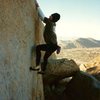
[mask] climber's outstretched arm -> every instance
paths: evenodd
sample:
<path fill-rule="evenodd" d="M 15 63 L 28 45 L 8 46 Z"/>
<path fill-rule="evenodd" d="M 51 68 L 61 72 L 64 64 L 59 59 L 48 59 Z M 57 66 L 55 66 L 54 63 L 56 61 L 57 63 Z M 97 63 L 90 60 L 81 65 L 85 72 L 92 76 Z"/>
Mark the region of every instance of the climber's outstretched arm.
<path fill-rule="evenodd" d="M 35 0 L 35 2 L 38 12 L 38 14 L 41 20 L 44 21 L 45 16 L 44 15 L 37 1 Z"/>

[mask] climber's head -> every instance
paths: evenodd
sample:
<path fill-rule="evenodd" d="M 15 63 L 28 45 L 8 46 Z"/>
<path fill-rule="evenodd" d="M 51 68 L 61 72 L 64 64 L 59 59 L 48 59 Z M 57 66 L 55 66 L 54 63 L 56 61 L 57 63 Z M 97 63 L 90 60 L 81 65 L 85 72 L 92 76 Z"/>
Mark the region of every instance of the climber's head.
<path fill-rule="evenodd" d="M 60 14 L 56 13 L 52 13 L 54 14 L 50 14 L 52 15 L 48 18 L 52 20 L 52 22 L 57 22 L 60 18 Z"/>

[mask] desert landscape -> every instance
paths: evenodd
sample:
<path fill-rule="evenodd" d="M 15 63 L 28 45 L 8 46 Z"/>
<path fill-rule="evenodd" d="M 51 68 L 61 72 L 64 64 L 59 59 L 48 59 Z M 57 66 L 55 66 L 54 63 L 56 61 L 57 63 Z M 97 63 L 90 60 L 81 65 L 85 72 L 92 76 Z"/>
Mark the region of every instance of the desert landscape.
<path fill-rule="evenodd" d="M 78 48 L 70 49 L 66 49 L 62 48 L 60 54 L 57 55 L 58 60 L 60 58 L 64 58 L 73 59 L 79 64 L 84 64 L 90 61 L 100 55 L 100 47 L 96 48 Z"/>
<path fill-rule="evenodd" d="M 79 39 L 67 41 L 59 41 L 59 44 L 61 47 L 62 48 L 60 54 L 57 55 L 58 60 L 60 58 L 65 58 L 72 59 L 78 63 L 76 64 L 84 64 L 90 61 L 100 55 L 100 41 L 94 39 L 86 38 L 79 38 Z"/>
<path fill-rule="evenodd" d="M 60 54 L 57 55 L 57 59 L 65 58 L 69 59 L 73 59 L 81 69 L 83 71 L 88 72 L 88 73 L 93 75 L 96 76 L 97 79 L 100 80 L 100 48 L 99 44 L 100 46 L 100 41 L 98 40 L 93 39 L 89 38 L 79 38 L 79 39 L 68 41 L 60 41 L 60 45 L 62 48 Z"/>

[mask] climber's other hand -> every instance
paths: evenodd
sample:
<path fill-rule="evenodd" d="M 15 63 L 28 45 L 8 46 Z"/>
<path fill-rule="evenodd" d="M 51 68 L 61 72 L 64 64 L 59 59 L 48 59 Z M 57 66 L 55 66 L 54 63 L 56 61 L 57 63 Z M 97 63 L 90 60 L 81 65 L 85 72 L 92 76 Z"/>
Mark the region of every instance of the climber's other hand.
<path fill-rule="evenodd" d="M 56 52 L 58 55 L 60 53 L 61 49 L 60 45 L 59 47 L 58 45 Z"/>

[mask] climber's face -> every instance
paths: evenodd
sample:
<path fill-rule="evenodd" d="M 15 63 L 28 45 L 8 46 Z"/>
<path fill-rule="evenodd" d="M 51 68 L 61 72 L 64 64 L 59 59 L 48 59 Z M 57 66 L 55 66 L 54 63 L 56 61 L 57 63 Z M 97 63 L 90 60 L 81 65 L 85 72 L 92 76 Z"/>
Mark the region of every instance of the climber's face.
<path fill-rule="evenodd" d="M 49 15 L 49 19 L 52 20 L 52 14 L 50 17 Z"/>

